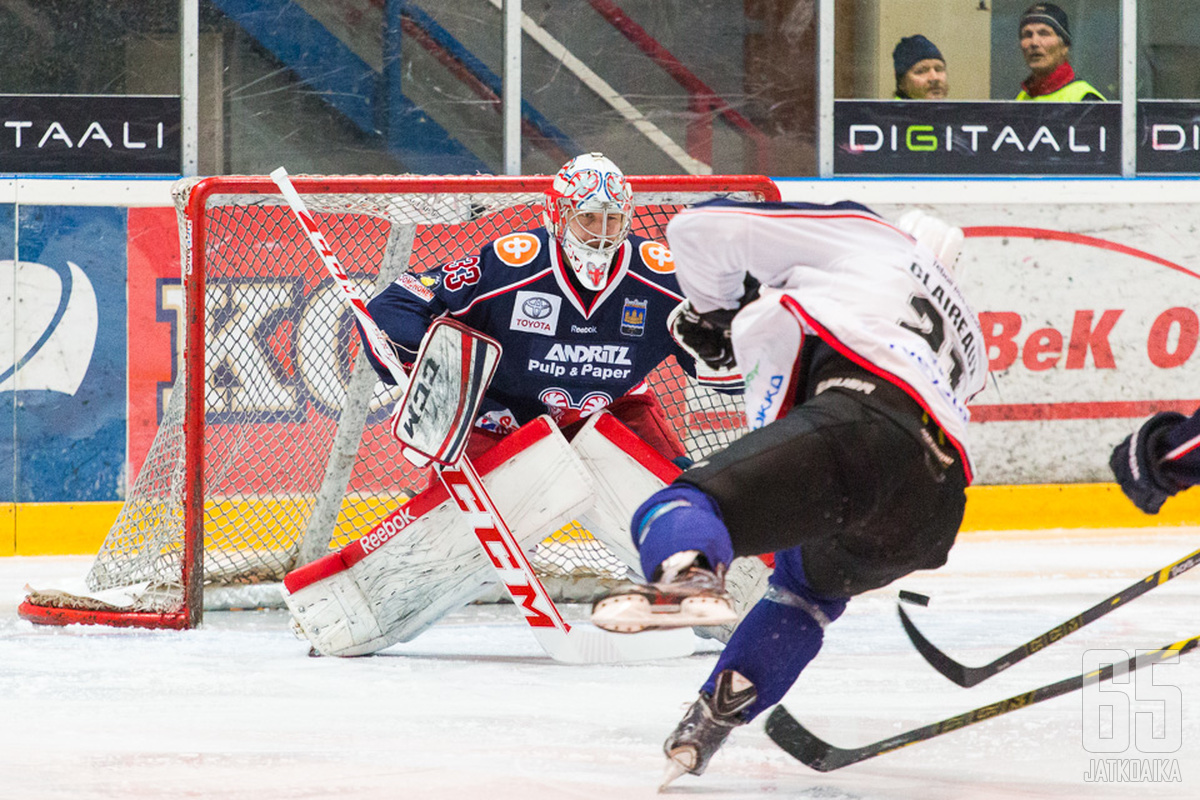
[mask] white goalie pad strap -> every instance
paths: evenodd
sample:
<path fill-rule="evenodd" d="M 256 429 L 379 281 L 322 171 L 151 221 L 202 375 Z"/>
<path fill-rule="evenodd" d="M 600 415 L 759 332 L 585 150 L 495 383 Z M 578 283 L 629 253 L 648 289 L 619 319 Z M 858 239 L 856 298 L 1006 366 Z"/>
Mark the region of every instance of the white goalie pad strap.
<path fill-rule="evenodd" d="M 596 503 L 578 519 L 601 542 L 637 574 L 641 575 L 640 561 L 631 536 L 630 523 L 634 510 L 654 492 L 670 483 L 682 470 L 659 453 L 608 412 L 601 412 L 590 417 L 587 423 L 571 440 L 571 446 L 588 472 L 594 488 Z"/>
<path fill-rule="evenodd" d="M 496 573 L 473 532 L 441 485 L 428 489 L 391 514 L 355 543 L 289 574 L 284 581 L 284 598 L 297 624 L 318 652 L 327 655 L 350 656 L 372 653 L 396 643 L 411 640 L 444 616 L 476 598 Z M 590 476 L 555 425 L 546 417 L 541 417 L 508 436 L 474 463 L 489 494 L 520 544 L 526 548 L 578 516 L 594 502 Z"/>

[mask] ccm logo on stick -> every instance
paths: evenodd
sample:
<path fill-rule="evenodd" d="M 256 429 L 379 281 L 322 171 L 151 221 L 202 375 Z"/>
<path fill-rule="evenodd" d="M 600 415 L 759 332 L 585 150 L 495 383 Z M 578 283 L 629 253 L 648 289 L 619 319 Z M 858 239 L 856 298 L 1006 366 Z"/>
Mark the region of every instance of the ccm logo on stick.
<path fill-rule="evenodd" d="M 491 510 L 490 503 L 480 496 L 472 482 L 465 474 L 453 469 L 446 469 L 441 472 L 442 480 L 491 560 L 501 579 L 515 601 L 519 603 L 528 623 L 533 627 L 554 627 L 569 631 L 569 626 L 564 622 L 555 620 L 544 608 L 548 604 L 553 607 L 540 584 L 534 585 L 535 577 L 531 581 L 532 569 L 511 533 L 501 527 Z"/>

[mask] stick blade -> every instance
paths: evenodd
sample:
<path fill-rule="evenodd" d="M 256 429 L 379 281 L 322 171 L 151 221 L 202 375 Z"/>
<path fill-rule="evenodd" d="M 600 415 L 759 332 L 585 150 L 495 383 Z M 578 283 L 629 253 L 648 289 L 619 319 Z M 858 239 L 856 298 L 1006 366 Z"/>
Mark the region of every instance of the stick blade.
<path fill-rule="evenodd" d="M 989 676 L 987 670 L 971 668 L 953 660 L 942 652 L 925 637 L 910 619 L 903 607 L 898 604 L 897 608 L 901 623 L 910 641 L 918 652 L 932 667 L 949 680 L 961 687 L 968 688 L 981 682 Z"/>
<path fill-rule="evenodd" d="M 828 772 L 839 768 L 845 764 L 838 754 L 843 752 L 813 734 L 805 728 L 781 705 L 777 705 L 768 716 L 765 726 L 767 736 L 786 752 L 807 766 L 819 772 Z"/>
<path fill-rule="evenodd" d="M 536 628 L 532 630 L 550 657 L 561 663 L 587 664 L 628 663 L 690 656 L 694 653 L 696 638 L 691 629 L 657 631 L 631 636 L 607 632 L 590 625 L 572 624 L 569 632 L 564 637 L 558 630 Z"/>

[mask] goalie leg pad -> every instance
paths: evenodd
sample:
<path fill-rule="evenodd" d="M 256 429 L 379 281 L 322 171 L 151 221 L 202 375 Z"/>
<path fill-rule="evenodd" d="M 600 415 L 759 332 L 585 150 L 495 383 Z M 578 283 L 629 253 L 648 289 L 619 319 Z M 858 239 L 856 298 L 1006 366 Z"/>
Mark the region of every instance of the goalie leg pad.
<path fill-rule="evenodd" d="M 494 568 L 475 535 L 440 484 L 423 492 L 351 545 L 289 574 L 284 581 L 284 598 L 298 626 L 319 654 L 344 656 L 364 655 L 415 637 L 446 615 L 477 597 L 494 576 Z M 550 418 L 541 417 L 518 430 L 479 459 L 476 466 L 488 491 L 517 540 L 526 548 L 581 514 L 594 502 L 590 477 Z"/>
<path fill-rule="evenodd" d="M 571 439 L 571 446 L 588 472 L 595 491 L 596 503 L 578 519 L 594 536 L 637 574 L 641 575 L 640 560 L 630 532 L 630 521 L 633 513 L 647 497 L 666 486 L 680 473 L 680 469 L 640 438 L 608 412 L 600 412 L 589 418 L 587 424 Z"/>

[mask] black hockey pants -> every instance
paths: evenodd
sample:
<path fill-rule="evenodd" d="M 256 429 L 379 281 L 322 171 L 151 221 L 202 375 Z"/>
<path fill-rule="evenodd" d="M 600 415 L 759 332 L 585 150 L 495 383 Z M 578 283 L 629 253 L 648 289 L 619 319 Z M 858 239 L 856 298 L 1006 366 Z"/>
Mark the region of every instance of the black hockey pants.
<path fill-rule="evenodd" d="M 943 565 L 963 517 L 966 479 L 959 455 L 914 401 L 895 386 L 858 369 L 853 377 L 877 385 L 870 395 L 834 387 L 793 407 L 785 417 L 748 434 L 678 477 L 716 498 L 737 555 L 754 555 L 800 547 L 806 577 L 813 592 L 828 597 L 847 597 L 883 586 L 917 569 L 931 569 Z"/>

